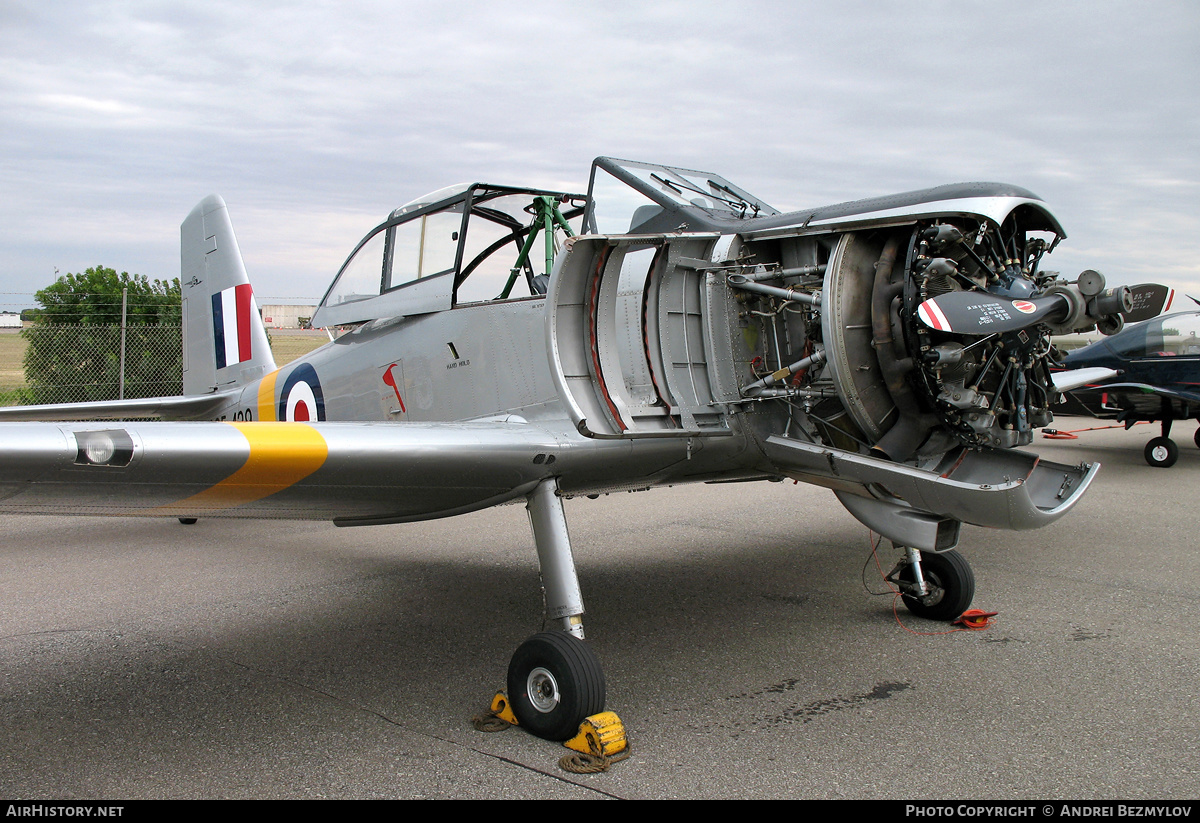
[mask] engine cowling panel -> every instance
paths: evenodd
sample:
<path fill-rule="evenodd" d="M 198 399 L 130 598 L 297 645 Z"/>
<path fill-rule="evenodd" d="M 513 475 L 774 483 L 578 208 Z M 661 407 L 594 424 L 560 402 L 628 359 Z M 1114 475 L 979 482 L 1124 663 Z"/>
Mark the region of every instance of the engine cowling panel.
<path fill-rule="evenodd" d="M 1094 475 L 1095 466 L 1058 466 L 1009 448 L 1030 443 L 1035 429 L 1050 422 L 1055 393 L 1050 375 L 1051 332 L 1109 318 L 1090 273 L 1070 284 L 1040 266 L 1062 231 L 1039 202 L 1010 197 L 1003 209 L 936 211 L 905 217 L 857 217 L 836 226 L 784 226 L 734 235 L 688 233 L 578 237 L 560 258 L 549 294 L 548 334 L 555 377 L 579 432 L 597 438 L 743 437 L 757 446 L 746 451 L 747 467 L 767 476 L 787 475 L 833 488 L 856 517 L 891 538 L 922 548 L 942 550 L 955 544 L 959 521 L 1006 528 L 1033 528 L 1053 521 L 1070 508 Z M 971 328 L 934 327 L 924 318 L 951 294 L 973 310 Z M 1026 302 L 1037 310 L 1029 324 L 1022 321 Z"/>

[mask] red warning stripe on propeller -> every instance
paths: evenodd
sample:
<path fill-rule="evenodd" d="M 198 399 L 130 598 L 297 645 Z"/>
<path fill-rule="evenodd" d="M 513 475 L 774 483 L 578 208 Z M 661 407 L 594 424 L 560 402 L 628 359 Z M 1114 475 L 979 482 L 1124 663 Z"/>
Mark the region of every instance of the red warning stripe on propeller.
<path fill-rule="evenodd" d="M 927 326 L 936 330 L 943 331 L 952 331 L 951 325 L 938 305 L 931 299 L 923 302 L 918 308 L 918 315 L 921 321 Z"/>

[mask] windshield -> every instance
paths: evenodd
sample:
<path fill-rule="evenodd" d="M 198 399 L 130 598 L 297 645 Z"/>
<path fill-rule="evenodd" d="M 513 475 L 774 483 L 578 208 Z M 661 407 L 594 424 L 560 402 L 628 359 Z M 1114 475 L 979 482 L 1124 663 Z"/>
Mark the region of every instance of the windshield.
<path fill-rule="evenodd" d="M 588 232 L 605 234 L 618 233 L 664 233 L 673 231 L 691 215 L 699 214 L 727 219 L 751 218 L 779 214 L 778 210 L 716 174 L 661 165 L 601 157 L 594 161 L 589 193 L 592 203 L 586 224 Z"/>

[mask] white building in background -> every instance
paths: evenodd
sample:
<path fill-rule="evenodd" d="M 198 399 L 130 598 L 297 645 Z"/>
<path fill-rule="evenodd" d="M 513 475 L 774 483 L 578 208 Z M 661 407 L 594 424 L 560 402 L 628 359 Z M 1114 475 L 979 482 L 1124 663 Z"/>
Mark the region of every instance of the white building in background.
<path fill-rule="evenodd" d="M 22 324 L 19 313 L 15 312 L 0 312 L 0 328 L 22 328 Z"/>
<path fill-rule="evenodd" d="M 259 309 L 265 326 L 270 329 L 286 329 L 309 328 L 308 322 L 317 308 L 313 305 L 264 305 Z"/>

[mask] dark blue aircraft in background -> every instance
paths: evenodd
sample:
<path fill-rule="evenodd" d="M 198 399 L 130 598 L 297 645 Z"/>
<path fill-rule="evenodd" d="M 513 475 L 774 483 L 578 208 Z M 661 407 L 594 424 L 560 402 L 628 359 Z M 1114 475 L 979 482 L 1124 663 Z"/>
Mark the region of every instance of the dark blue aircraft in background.
<path fill-rule="evenodd" d="M 1062 362 L 1067 369 L 1106 368 L 1117 370 L 1117 375 L 1069 392 L 1069 409 L 1124 423 L 1127 429 L 1140 421 L 1161 422 L 1161 435 L 1147 442 L 1144 453 L 1148 465 L 1165 468 L 1173 465 L 1178 457 L 1178 448 L 1169 436 L 1173 420 L 1200 419 L 1200 311 L 1187 311 L 1156 317 L 1127 327 L 1119 333 L 1071 353 Z M 1200 448 L 1199 429 L 1194 439 Z M 1169 310 L 1169 296 L 1165 302 Z"/>

